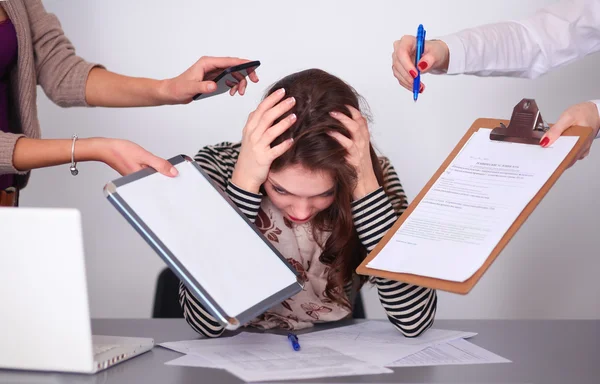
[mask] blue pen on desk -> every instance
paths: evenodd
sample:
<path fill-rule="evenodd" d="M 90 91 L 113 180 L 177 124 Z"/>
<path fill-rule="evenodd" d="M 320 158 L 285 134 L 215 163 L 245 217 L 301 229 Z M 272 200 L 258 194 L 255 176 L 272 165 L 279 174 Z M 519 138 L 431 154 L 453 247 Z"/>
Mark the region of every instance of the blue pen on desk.
<path fill-rule="evenodd" d="M 426 31 L 421 23 L 418 28 L 416 39 L 416 43 L 415 66 L 417 71 L 417 75 L 413 82 L 413 98 L 416 103 L 420 89 L 421 84 L 420 81 L 420 70 L 418 66 L 419 61 L 420 61 L 424 51 L 425 39 Z"/>
<path fill-rule="evenodd" d="M 288 339 L 292 345 L 292 347 L 295 351 L 299 351 L 300 350 L 300 346 L 298 341 L 298 337 L 294 334 L 293 333 L 289 333 L 288 335 Z"/>

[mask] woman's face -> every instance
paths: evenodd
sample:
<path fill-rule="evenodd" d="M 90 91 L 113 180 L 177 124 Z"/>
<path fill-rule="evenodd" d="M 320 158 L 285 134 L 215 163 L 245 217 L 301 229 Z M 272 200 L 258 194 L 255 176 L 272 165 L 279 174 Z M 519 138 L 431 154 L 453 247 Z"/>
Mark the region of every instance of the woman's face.
<path fill-rule="evenodd" d="M 269 198 L 278 209 L 291 221 L 298 224 L 304 223 L 310 221 L 315 215 L 329 207 L 334 202 L 335 186 L 333 178 L 327 172 L 312 172 L 299 165 L 284 168 L 276 172 L 271 171 L 264 185 L 265 190 Z"/>

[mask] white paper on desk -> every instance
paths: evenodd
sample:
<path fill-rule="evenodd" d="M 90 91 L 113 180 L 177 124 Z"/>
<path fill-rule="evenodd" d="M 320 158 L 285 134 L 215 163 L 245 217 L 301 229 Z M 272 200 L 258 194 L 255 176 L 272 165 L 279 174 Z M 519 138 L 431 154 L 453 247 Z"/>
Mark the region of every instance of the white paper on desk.
<path fill-rule="evenodd" d="M 476 335 L 476 333 L 430 329 L 417 338 L 406 338 L 387 321 L 368 321 L 353 325 L 299 335 L 300 345 L 323 345 L 337 350 L 363 361 L 384 366 L 392 362 L 414 354 L 432 345 L 460 338 L 467 338 Z"/>
<path fill-rule="evenodd" d="M 183 356 L 169 361 L 165 363 L 166 365 L 181 366 L 195 367 L 210 368 L 218 368 L 211 362 L 201 357 L 194 355 L 185 355 Z"/>
<path fill-rule="evenodd" d="M 575 145 L 579 137 L 562 136 L 549 148 L 533 145 L 489 140 L 490 129 L 480 128 L 469 140 L 394 235 L 390 241 L 368 265 L 369 268 L 400 273 L 407 273 L 453 281 L 463 282 L 474 274 L 482 265 L 517 217 L 546 182 Z"/>
<path fill-rule="evenodd" d="M 422 351 L 427 346 L 415 345 L 385 344 L 380 344 L 375 347 L 371 344 L 367 344 L 350 340 L 344 339 L 333 341 L 334 340 L 303 339 L 301 343 L 302 348 L 309 347 L 314 347 L 325 346 L 336 350 L 348 356 L 364 362 L 380 366 L 385 366 L 392 361 L 406 357 Z"/>
<path fill-rule="evenodd" d="M 234 348 L 230 346 L 211 346 L 198 351 L 196 355 L 212 363 L 216 367 L 224 369 L 246 381 L 280 380 L 359 375 L 379 374 L 394 372 L 389 369 L 360 361 L 330 348 L 318 346 L 313 347 L 301 345 L 301 351 L 295 351 L 288 345 L 259 346 L 255 345 L 241 345 Z"/>
<path fill-rule="evenodd" d="M 387 367 L 427 366 L 448 365 L 484 364 L 499 363 L 510 363 L 511 361 L 484 349 L 463 339 L 459 339 L 447 343 L 439 344 L 425 349 L 415 354 L 386 365 Z"/>
<path fill-rule="evenodd" d="M 184 354 L 193 354 L 197 351 L 209 346 L 226 346 L 249 345 L 255 345 L 284 344 L 289 343 L 286 336 L 266 333 L 245 332 L 241 332 L 229 337 L 209 338 L 190 340 L 186 340 L 171 342 L 165 342 L 158 345 Z"/>
<path fill-rule="evenodd" d="M 299 335 L 300 340 L 321 340 L 328 343 L 334 343 L 338 341 L 349 340 L 366 345 L 377 346 L 386 345 L 428 346 L 462 338 L 469 338 L 474 336 L 478 333 L 459 331 L 435 329 L 430 329 L 418 337 L 414 338 L 408 338 L 403 336 L 392 324 L 387 321 L 366 321 L 357 324 Z"/>

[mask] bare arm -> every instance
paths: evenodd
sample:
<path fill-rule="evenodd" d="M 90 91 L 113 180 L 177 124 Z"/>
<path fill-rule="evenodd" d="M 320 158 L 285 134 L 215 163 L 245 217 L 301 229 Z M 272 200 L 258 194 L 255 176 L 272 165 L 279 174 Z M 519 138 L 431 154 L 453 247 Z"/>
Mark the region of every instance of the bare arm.
<path fill-rule="evenodd" d="M 71 150 L 72 140 L 66 139 L 33 139 L 22 137 L 16 143 L 13 155 L 13 165 L 19 172 L 40 168 L 70 163 L 71 161 Z M 77 140 L 76 145 L 75 160 L 79 162 L 96 160 L 100 160 L 101 149 L 103 144 L 101 138 L 85 139 Z"/>
<path fill-rule="evenodd" d="M 166 176 L 177 176 L 177 170 L 169 162 L 154 155 L 132 142 L 124 140 L 105 138 L 76 139 L 74 150 L 74 158 L 75 162 L 96 161 L 103 162 L 124 176 L 150 166 Z M 72 139 L 35 139 L 20 137 L 17 141 L 14 149 L 12 161 L 13 167 L 19 172 L 24 172 L 33 169 L 71 163 Z"/>
<path fill-rule="evenodd" d="M 90 71 L 86 85 L 85 94 L 87 103 L 92 106 L 115 107 L 131 107 L 154 106 L 169 104 L 185 104 L 191 102 L 194 95 L 201 93 L 210 93 L 216 89 L 216 84 L 211 80 L 226 68 L 244 63 L 249 60 L 227 57 L 202 57 L 186 71 L 180 75 L 171 79 L 161 80 L 120 75 L 99 67 L 94 68 Z M 244 79 L 240 82 L 240 86 L 233 89 L 230 93 L 232 95 L 238 92 L 243 96 L 248 82 Z M 257 73 L 253 72 L 248 77 L 254 82 L 258 81 Z"/>

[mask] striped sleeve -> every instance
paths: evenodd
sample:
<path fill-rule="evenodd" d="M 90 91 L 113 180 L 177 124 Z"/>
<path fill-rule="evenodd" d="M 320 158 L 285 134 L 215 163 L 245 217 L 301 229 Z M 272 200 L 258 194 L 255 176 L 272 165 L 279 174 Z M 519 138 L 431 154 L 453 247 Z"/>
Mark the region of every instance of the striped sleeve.
<path fill-rule="evenodd" d="M 353 216 L 358 235 L 365 248 L 370 252 L 393 225 L 399 216 L 407 207 L 406 196 L 397 174 L 387 158 L 382 158 L 381 163 L 384 174 L 385 192 L 383 187 L 352 203 Z M 417 337 L 432 326 L 434 320 L 437 306 L 437 296 L 435 290 L 381 278 L 375 278 L 374 281 L 377 287 L 380 301 L 391 323 L 406 337 Z"/>
<path fill-rule="evenodd" d="M 262 199 L 262 195 L 258 194 L 251 193 L 242 189 L 238 187 L 229 180 L 226 191 L 229 197 L 242 212 L 247 216 L 250 221 L 254 223 L 259 211 Z"/>
<path fill-rule="evenodd" d="M 217 186 L 226 192 L 229 197 L 235 204 L 253 223 L 256 219 L 262 199 L 262 195 L 248 192 L 234 185 L 230 180 L 239 154 L 240 144 L 225 142 L 215 145 L 202 148 L 196 155 L 194 159 L 211 178 Z M 225 329 L 205 308 L 184 284 L 180 281 L 179 294 L 179 302 L 183 310 L 184 317 L 190 326 L 198 333 L 207 337 L 219 337 Z"/>

